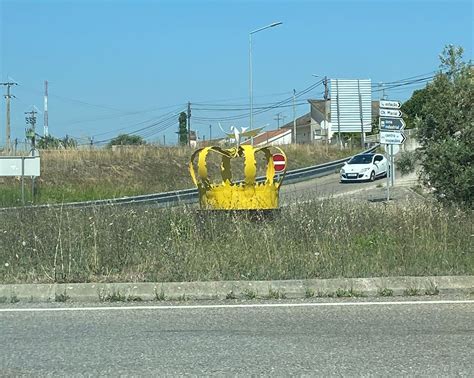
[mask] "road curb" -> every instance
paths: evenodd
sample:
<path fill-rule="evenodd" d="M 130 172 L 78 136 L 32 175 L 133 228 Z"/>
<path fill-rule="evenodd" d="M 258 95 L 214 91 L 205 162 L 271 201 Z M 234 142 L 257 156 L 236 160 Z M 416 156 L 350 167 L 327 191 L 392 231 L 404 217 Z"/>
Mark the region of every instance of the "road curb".
<path fill-rule="evenodd" d="M 474 276 L 447 276 L 413 277 L 405 276 L 400 277 L 350 278 L 293 280 L 269 281 L 230 281 L 151 283 L 82 283 L 60 284 L 6 284 L 0 285 L 0 303 L 33 302 L 98 302 L 131 301 L 195 300 L 224 299 L 240 298 L 245 299 L 270 299 L 324 297 L 389 296 L 419 295 L 454 294 L 474 294 Z"/>

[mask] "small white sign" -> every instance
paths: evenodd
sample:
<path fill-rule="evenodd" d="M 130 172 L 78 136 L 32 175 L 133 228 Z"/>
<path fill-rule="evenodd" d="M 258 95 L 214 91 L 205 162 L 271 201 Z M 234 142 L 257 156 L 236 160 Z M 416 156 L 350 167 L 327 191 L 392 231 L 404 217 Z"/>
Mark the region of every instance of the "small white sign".
<path fill-rule="evenodd" d="M 40 156 L 30 157 L 18 157 L 0 157 L 0 176 L 40 176 Z"/>
<path fill-rule="evenodd" d="M 397 131 L 380 131 L 380 143 L 383 144 L 403 144 L 406 138 L 403 132 Z"/>
<path fill-rule="evenodd" d="M 381 108 L 400 109 L 401 105 L 402 104 L 398 101 L 386 100 L 380 100 L 380 108 Z"/>
<path fill-rule="evenodd" d="M 380 108 L 379 110 L 379 114 L 380 116 L 391 117 L 395 117 L 397 118 L 402 117 L 402 113 L 400 110 L 394 109 L 388 109 Z"/>

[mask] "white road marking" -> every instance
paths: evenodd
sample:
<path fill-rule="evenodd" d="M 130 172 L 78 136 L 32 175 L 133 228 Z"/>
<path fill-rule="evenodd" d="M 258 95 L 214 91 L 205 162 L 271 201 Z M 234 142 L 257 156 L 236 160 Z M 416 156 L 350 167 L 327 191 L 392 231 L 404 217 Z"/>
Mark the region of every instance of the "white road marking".
<path fill-rule="evenodd" d="M 310 307 L 338 307 L 361 306 L 387 306 L 410 305 L 459 304 L 474 304 L 474 300 L 433 300 L 431 301 L 401 301 L 379 302 L 333 302 L 311 303 L 270 303 L 264 304 L 260 303 L 250 304 L 209 305 L 162 305 L 126 306 L 121 307 L 117 306 L 80 307 L 33 308 L 0 308 L 0 313 L 17 312 L 48 312 L 83 311 L 117 311 L 140 310 L 182 310 L 205 309 L 221 309 L 272 308 Z"/>

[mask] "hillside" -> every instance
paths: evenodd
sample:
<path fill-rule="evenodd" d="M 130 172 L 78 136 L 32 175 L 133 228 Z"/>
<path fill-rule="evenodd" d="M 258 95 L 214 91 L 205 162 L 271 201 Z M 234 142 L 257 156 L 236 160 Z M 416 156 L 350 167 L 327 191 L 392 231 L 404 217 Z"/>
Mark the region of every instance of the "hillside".
<path fill-rule="evenodd" d="M 118 149 L 114 151 L 109 149 L 79 150 L 41 150 L 41 176 L 36 182 L 37 192 L 36 203 L 55 203 L 119 197 L 160 192 L 194 187 L 187 169 L 193 149 L 188 148 L 144 146 L 143 147 Z M 324 146 L 307 145 L 295 146 L 291 145 L 283 147 L 288 159 L 289 169 L 293 169 L 318 164 L 347 156 L 357 151 L 341 150 L 331 147 L 326 155 Z M 20 182 L 18 178 L 0 178 L 0 206 L 20 205 Z M 211 175 L 218 173 L 219 161 L 211 157 L 208 164 Z M 27 200 L 31 202 L 31 183 L 28 178 L 25 183 Z M 238 178 L 242 165 L 236 162 L 234 176 Z M 263 174 L 263 167 L 259 166 L 259 174 Z"/>

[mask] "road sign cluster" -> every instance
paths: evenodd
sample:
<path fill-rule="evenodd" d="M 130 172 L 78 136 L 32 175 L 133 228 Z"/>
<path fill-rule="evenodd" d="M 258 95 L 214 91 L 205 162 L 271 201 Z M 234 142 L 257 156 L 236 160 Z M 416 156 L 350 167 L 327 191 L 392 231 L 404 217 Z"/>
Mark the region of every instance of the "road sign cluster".
<path fill-rule="evenodd" d="M 383 144 L 396 145 L 403 144 L 406 138 L 404 133 L 402 131 L 405 127 L 405 123 L 402 118 L 402 113 L 400 109 L 401 105 L 399 101 L 380 100 L 379 112 L 380 118 L 379 128 L 380 130 L 380 143 Z"/>

